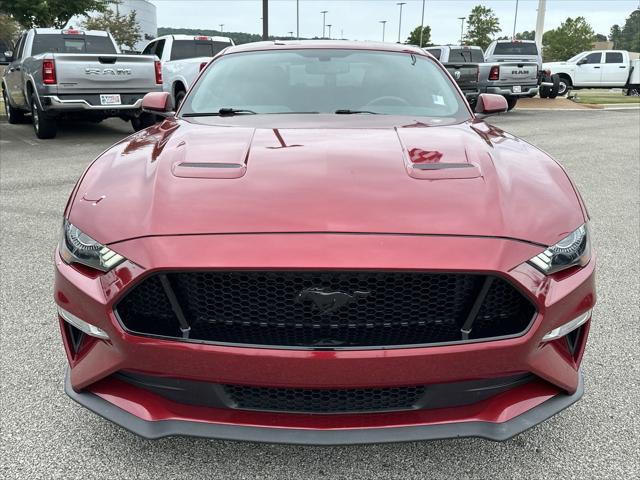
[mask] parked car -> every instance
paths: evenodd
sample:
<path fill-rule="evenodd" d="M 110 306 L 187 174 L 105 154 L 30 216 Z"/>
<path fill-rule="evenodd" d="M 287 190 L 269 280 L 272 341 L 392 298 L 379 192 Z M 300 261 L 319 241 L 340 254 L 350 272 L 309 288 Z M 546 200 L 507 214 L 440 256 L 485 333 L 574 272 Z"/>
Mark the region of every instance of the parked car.
<path fill-rule="evenodd" d="M 143 107 L 166 120 L 118 143 L 91 162 L 67 201 L 59 246 L 55 253 L 55 301 L 69 367 L 64 389 L 76 402 L 147 438 L 180 435 L 287 443 L 332 444 L 402 441 L 471 436 L 505 440 L 546 419 L 578 400 L 583 392 L 581 364 L 595 301 L 595 259 L 591 250 L 588 213 L 574 185 L 560 165 L 539 149 L 485 122 L 480 116 L 507 111 L 503 96 L 480 94 L 475 115 L 441 64 L 416 46 L 356 42 L 280 41 L 232 46 L 206 66 L 175 113 L 169 92 L 149 93 Z"/>
<path fill-rule="evenodd" d="M 629 81 L 631 73 L 631 63 L 628 51 L 618 50 L 598 50 L 582 52 L 564 62 L 545 62 L 542 67 L 550 69 L 560 77 L 559 96 L 567 93 L 569 89 L 626 87 Z"/>
<path fill-rule="evenodd" d="M 149 92 L 161 90 L 162 82 L 160 64 L 153 56 L 125 55 L 119 54 L 117 46 L 110 34 L 104 31 L 91 30 L 35 28 L 23 33 L 2 79 L 2 92 L 9 123 L 21 123 L 27 113 L 31 113 L 31 118 L 37 137 L 43 139 L 56 137 L 58 118 L 69 117 L 100 121 L 109 117 L 118 117 L 131 122 L 136 131 L 153 124 L 156 118 L 152 115 L 143 113 L 141 109 L 143 95 Z"/>
<path fill-rule="evenodd" d="M 448 52 L 448 61 L 442 63 L 452 76 L 464 94 L 471 107 L 475 108 L 479 92 L 478 80 L 479 78 L 479 68 L 478 64 L 483 62 L 482 50 L 467 50 L 461 49 Z M 433 55 L 439 60 L 442 55 L 442 50 L 439 48 L 425 48 L 425 50 Z"/>
<path fill-rule="evenodd" d="M 560 78 L 549 69 L 543 68 L 542 55 L 536 42 L 532 40 L 494 40 L 487 48 L 485 55 L 485 62 L 535 62 L 538 67 L 538 77 L 539 95 L 543 98 L 554 98 L 558 95 Z"/>
<path fill-rule="evenodd" d="M 226 48 L 235 44 L 231 38 L 218 36 L 210 37 L 211 36 L 166 35 L 153 40 L 143 50 L 143 54 L 155 55 L 161 60 L 163 79 L 163 89 L 171 94 L 173 100 L 178 107 L 188 90 L 199 73 L 213 57 Z"/>
<path fill-rule="evenodd" d="M 538 67 L 536 62 L 510 62 L 504 61 L 487 63 L 484 59 L 484 55 L 481 48 L 476 46 L 458 46 L 444 45 L 426 48 L 426 50 L 444 63 L 450 62 L 452 57 L 459 61 L 477 63 L 482 53 L 483 62 L 478 64 L 479 72 L 478 87 L 480 92 L 498 94 L 505 97 L 510 110 L 514 108 L 519 97 L 534 97 L 538 92 Z"/>

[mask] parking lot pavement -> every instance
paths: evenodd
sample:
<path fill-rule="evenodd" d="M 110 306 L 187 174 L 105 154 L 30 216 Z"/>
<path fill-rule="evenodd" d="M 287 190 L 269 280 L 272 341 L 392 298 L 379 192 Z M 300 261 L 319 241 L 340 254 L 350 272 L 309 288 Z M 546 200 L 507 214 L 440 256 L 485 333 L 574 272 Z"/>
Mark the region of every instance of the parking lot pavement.
<path fill-rule="evenodd" d="M 503 444 L 476 439 L 464 439 L 417 443 L 320 448 L 228 442 L 187 438 L 171 438 L 146 442 L 75 404 L 61 391 L 65 360 L 59 337 L 52 294 L 52 251 L 57 240 L 66 197 L 86 165 L 106 147 L 131 132 L 130 126 L 119 120 L 109 120 L 100 125 L 71 125 L 62 129 L 57 140 L 36 141 L 30 126 L 0 124 L 1 257 L 0 268 L 1 413 L 0 478 L 216 478 L 245 479 L 266 478 L 458 478 L 639 478 L 640 438 L 639 272 L 640 111 L 535 112 L 519 111 L 492 118 L 491 122 L 538 145 L 557 158 L 571 174 L 586 200 L 592 217 L 599 262 L 598 283 L 599 297 L 584 365 L 586 393 L 583 400 L 543 424 Z"/>

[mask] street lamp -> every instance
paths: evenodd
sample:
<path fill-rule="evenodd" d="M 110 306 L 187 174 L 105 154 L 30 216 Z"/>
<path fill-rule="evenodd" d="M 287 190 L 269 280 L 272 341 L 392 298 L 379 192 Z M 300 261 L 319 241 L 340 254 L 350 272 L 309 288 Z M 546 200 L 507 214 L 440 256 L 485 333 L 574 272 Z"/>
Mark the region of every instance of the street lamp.
<path fill-rule="evenodd" d="M 327 24 L 328 30 L 328 38 L 331 39 L 331 29 L 332 25 L 331 24 Z"/>
<path fill-rule="evenodd" d="M 386 41 L 385 40 L 385 29 L 387 21 L 385 20 L 381 21 L 378 22 L 381 23 L 383 28 L 382 29 L 382 42 Z"/>
<path fill-rule="evenodd" d="M 398 42 L 396 43 L 401 43 L 401 33 L 402 13 L 402 7 L 407 3 L 405 2 L 399 2 L 396 4 L 400 7 L 399 16 L 399 21 L 398 38 Z"/>
<path fill-rule="evenodd" d="M 319 12 L 322 13 L 323 17 L 323 24 L 322 37 L 324 40 L 325 36 L 325 28 L 326 24 L 325 22 L 327 10 Z"/>
<path fill-rule="evenodd" d="M 425 6 L 425 0 L 423 0 L 422 3 L 422 12 L 421 21 L 420 38 L 419 42 L 421 43 L 419 45 L 421 49 L 423 45 L 424 20 Z"/>
<path fill-rule="evenodd" d="M 518 14 L 518 0 L 516 0 L 515 14 L 514 19 L 513 33 L 512 40 L 514 40 L 516 35 L 517 16 Z"/>
<path fill-rule="evenodd" d="M 458 17 L 459 20 L 461 20 L 461 28 L 460 45 L 464 44 L 463 43 L 463 36 L 464 22 L 466 18 L 467 17 Z"/>
<path fill-rule="evenodd" d="M 223 30 L 224 24 L 219 24 L 220 28 L 220 31 L 222 34 Z"/>
<path fill-rule="evenodd" d="M 294 32 L 292 31 L 287 32 L 289 33 L 291 39 L 293 39 L 293 34 Z"/>

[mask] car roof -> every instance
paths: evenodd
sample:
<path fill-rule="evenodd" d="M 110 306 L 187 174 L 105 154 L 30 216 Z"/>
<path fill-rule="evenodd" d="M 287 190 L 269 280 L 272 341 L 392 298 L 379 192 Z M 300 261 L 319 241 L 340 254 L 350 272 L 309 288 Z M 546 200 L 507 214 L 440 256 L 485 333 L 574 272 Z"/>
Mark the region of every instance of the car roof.
<path fill-rule="evenodd" d="M 163 38 L 172 37 L 176 40 L 193 40 L 197 37 L 204 36 L 214 41 L 228 42 L 229 44 L 232 40 L 228 37 L 220 36 L 212 36 L 203 34 L 199 35 L 174 34 L 173 34 L 171 35 L 167 35 L 157 38 Z"/>
<path fill-rule="evenodd" d="M 496 43 L 535 43 L 535 40 L 527 40 L 513 39 L 511 40 L 504 39 L 500 40 L 496 40 Z"/>
<path fill-rule="evenodd" d="M 391 52 L 399 52 L 419 54 L 424 56 L 428 55 L 423 50 L 418 47 L 409 45 L 381 42 L 365 42 L 334 40 L 278 40 L 274 41 L 266 41 L 243 44 L 231 47 L 225 50 L 225 54 L 244 52 L 291 49 L 340 49 L 363 50 L 371 50 Z"/>

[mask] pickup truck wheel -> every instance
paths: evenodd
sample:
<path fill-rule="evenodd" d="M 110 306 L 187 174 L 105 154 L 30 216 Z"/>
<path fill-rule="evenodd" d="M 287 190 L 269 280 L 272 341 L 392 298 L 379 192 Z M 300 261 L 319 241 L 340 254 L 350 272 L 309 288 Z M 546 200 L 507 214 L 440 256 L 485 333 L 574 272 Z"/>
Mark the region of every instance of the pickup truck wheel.
<path fill-rule="evenodd" d="M 184 99 L 186 95 L 186 92 L 181 90 L 182 91 L 178 91 L 175 96 L 175 106 L 176 112 L 179 107 Z"/>
<path fill-rule="evenodd" d="M 57 125 L 55 119 L 48 116 L 39 106 L 35 93 L 31 97 L 31 111 L 34 130 L 37 137 L 41 139 L 50 139 L 55 137 L 57 133 Z"/>
<path fill-rule="evenodd" d="M 131 122 L 133 129 L 137 132 L 153 125 L 156 123 L 156 119 L 155 115 L 147 112 L 142 112 L 139 116 L 131 118 Z"/>
<path fill-rule="evenodd" d="M 559 75 L 555 74 L 551 76 L 551 81 L 553 82 L 553 86 L 550 88 L 549 97 L 549 98 L 553 99 L 557 97 L 559 93 L 560 85 L 560 79 Z"/>
<path fill-rule="evenodd" d="M 542 98 L 549 98 L 550 94 L 550 87 L 548 87 L 544 85 L 541 85 L 539 89 L 539 96 Z"/>
<path fill-rule="evenodd" d="M 7 95 L 5 90 L 3 90 L 3 99 L 4 103 L 5 113 L 7 117 L 8 123 L 13 124 L 17 124 L 24 123 L 25 120 L 23 111 L 18 109 L 11 106 L 8 100 Z"/>
<path fill-rule="evenodd" d="M 518 99 L 518 97 L 510 96 L 505 97 L 505 98 L 507 101 L 508 107 L 508 111 L 510 111 L 516 106 Z"/>
<path fill-rule="evenodd" d="M 557 94 L 557 96 L 563 96 L 568 93 L 569 88 L 571 85 L 570 81 L 568 80 L 564 77 L 559 77 L 559 84 Z"/>

